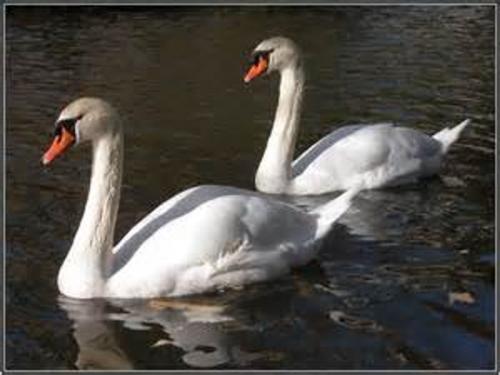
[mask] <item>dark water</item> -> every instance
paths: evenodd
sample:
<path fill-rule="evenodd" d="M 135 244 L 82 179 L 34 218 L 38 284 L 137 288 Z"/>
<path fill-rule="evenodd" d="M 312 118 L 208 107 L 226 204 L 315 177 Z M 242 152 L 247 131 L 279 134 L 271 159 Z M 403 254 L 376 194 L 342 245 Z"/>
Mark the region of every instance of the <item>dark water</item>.
<path fill-rule="evenodd" d="M 494 367 L 494 248 L 495 143 L 494 114 L 494 7 L 205 7 L 126 7 L 8 7 L 6 22 L 7 51 L 6 244 L 6 364 L 9 369 L 125 368 L 164 369 L 211 367 L 245 369 L 485 369 Z M 52 125 L 60 109 L 72 99 L 85 95 L 99 96 L 115 104 L 127 120 L 124 185 L 117 227 L 118 238 L 155 206 L 175 193 L 199 183 L 227 184 L 252 189 L 254 174 L 267 137 L 277 97 L 277 78 L 262 79 L 247 87 L 241 82 L 249 51 L 263 38 L 278 34 L 288 35 L 303 47 L 308 78 L 299 145 L 300 151 L 336 126 L 359 122 L 392 121 L 432 133 L 471 117 L 472 125 L 451 150 L 441 176 L 408 187 L 363 193 L 332 232 L 315 262 L 277 281 L 220 294 L 173 300 L 135 301 L 73 301 L 58 295 L 55 276 L 73 238 L 86 197 L 90 164 L 89 147 L 74 150 L 46 170 L 38 162 L 51 137 Z M 289 199 L 307 209 L 333 197 Z"/>

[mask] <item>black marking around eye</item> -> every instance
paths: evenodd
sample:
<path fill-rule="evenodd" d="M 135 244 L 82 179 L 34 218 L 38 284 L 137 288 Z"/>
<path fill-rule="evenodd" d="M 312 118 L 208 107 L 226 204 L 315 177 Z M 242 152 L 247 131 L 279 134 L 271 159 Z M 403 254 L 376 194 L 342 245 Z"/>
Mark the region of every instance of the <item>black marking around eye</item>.
<path fill-rule="evenodd" d="M 273 49 L 268 49 L 270 50 L 260 50 L 253 53 L 252 56 L 250 63 L 253 65 L 257 65 L 259 62 L 261 57 L 265 58 L 267 60 L 269 59 L 269 55 L 273 52 Z"/>
<path fill-rule="evenodd" d="M 61 120 L 56 123 L 56 127 L 54 132 L 54 136 L 60 136 L 62 132 L 63 127 L 68 131 L 74 136 L 75 136 L 75 126 L 78 121 L 83 117 L 81 115 L 75 118 L 70 118 Z"/>

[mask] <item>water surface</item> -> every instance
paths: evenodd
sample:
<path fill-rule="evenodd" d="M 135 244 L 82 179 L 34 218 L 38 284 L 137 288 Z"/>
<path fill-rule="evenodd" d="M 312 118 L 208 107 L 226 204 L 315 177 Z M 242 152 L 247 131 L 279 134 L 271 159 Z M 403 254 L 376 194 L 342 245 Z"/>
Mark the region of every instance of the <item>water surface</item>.
<path fill-rule="evenodd" d="M 8 369 L 171 369 L 204 368 L 261 369 L 485 369 L 494 367 L 494 171 L 495 145 L 494 112 L 494 8 L 490 6 L 407 7 L 8 7 L 6 23 L 7 63 L 6 234 L 6 364 Z M 329 236 L 316 261 L 279 280 L 238 291 L 174 300 L 130 301 L 75 301 L 59 295 L 56 285 L 57 271 L 72 241 L 85 202 L 90 169 L 89 147 L 73 150 L 46 170 L 38 162 L 51 137 L 52 125 L 60 109 L 71 100 L 84 95 L 99 96 L 113 103 L 125 117 L 125 169 L 121 204 L 117 226 L 117 239 L 150 210 L 173 194 L 200 183 L 224 184 L 253 189 L 253 177 L 267 138 L 277 98 L 277 76 L 244 86 L 242 79 L 249 53 L 261 39 L 278 34 L 290 36 L 303 48 L 307 78 L 299 152 L 334 128 L 345 124 L 390 121 L 432 133 L 470 117 L 472 125 L 452 148 L 440 176 L 411 186 L 363 193 Z M 330 199 L 334 196 L 284 198 L 307 209 Z"/>

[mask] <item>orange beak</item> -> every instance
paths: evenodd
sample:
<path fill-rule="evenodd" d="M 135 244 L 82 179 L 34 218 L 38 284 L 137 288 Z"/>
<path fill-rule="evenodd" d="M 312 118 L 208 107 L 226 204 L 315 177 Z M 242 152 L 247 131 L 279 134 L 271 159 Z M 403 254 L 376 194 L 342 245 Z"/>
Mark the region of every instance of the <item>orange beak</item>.
<path fill-rule="evenodd" d="M 69 147 L 75 143 L 75 138 L 69 131 L 62 127 L 61 134 L 58 135 L 57 134 L 48 150 L 45 153 L 42 158 L 42 164 L 47 165 L 55 159 L 66 151 Z"/>
<path fill-rule="evenodd" d="M 261 56 L 256 64 L 253 64 L 248 71 L 244 78 L 244 82 L 247 83 L 254 79 L 255 78 L 261 75 L 266 71 L 268 67 L 268 63 L 267 59 Z"/>

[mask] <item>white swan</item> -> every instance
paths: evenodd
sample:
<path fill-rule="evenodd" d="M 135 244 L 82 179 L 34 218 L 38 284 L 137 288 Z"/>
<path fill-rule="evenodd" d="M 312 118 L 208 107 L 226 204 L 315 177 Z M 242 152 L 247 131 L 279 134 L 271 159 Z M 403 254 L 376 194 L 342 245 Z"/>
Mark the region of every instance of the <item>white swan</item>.
<path fill-rule="evenodd" d="M 119 202 L 122 173 L 123 140 L 120 117 L 112 106 L 97 98 L 82 98 L 73 102 L 62 111 L 57 121 L 54 141 L 42 158 L 43 164 L 48 164 L 75 143 L 92 142 L 93 161 L 89 193 L 83 216 L 71 247 L 59 271 L 58 284 L 60 292 L 67 296 L 77 298 L 111 297 L 124 298 L 143 298 L 201 293 L 224 287 L 236 287 L 248 283 L 266 280 L 282 275 L 292 267 L 304 264 L 314 256 L 320 240 L 339 216 L 347 209 L 357 190 L 350 190 L 334 200 L 309 213 L 255 192 L 224 186 L 200 186 L 183 191 L 162 204 L 143 219 L 113 248 L 113 236 Z"/>
<path fill-rule="evenodd" d="M 275 37 L 263 41 L 254 49 L 252 64 L 244 78 L 246 83 L 263 74 L 278 71 L 281 76 L 278 104 L 272 129 L 266 148 L 255 177 L 255 183 L 258 190 L 268 193 L 289 194 L 297 195 L 318 194 L 360 186 L 365 189 L 369 189 L 412 182 L 420 177 L 429 176 L 438 172 L 443 156 L 470 121 L 466 120 L 452 129 L 446 128 L 430 137 L 414 129 L 393 126 L 387 123 L 371 125 L 355 125 L 342 127 L 328 135 L 313 145 L 292 163 L 299 122 L 304 82 L 301 54 L 295 43 L 289 39 L 282 37 Z"/>

